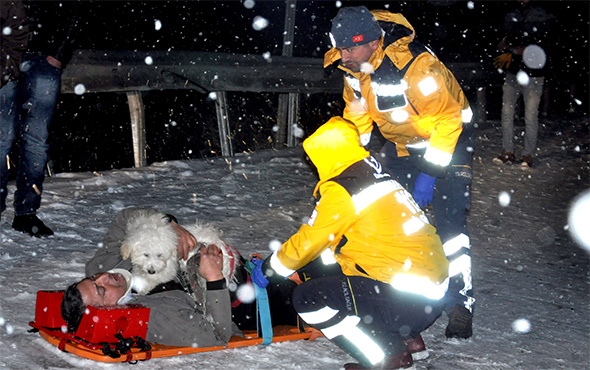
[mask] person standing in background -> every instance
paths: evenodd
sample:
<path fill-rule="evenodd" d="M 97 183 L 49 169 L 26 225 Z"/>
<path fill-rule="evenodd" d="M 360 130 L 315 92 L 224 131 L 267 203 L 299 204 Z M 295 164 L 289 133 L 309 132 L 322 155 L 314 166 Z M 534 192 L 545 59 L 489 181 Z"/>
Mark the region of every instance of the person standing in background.
<path fill-rule="evenodd" d="M 12 145 L 7 139 L 9 134 L 8 130 L 12 129 L 11 125 L 10 114 L 15 115 L 14 108 L 16 101 L 16 90 L 18 81 L 21 75 L 21 71 L 20 67 L 27 48 L 30 31 L 28 26 L 26 13 L 22 0 L 0 2 L 1 55 L 0 56 L 1 69 L 0 90 L 0 151 L 2 154 L 0 158 L 0 216 L 5 207 L 5 201 L 7 194 L 7 188 L 9 159 L 8 154 Z"/>
<path fill-rule="evenodd" d="M 521 166 L 527 168 L 532 167 L 537 143 L 539 107 L 545 81 L 545 75 L 549 68 L 548 58 L 546 54 L 548 37 L 551 34 L 555 17 L 542 8 L 534 5 L 532 0 L 518 0 L 520 8 L 505 15 L 503 27 L 505 35 L 498 46 L 498 50 L 504 53 L 494 59 L 494 67 L 507 71 L 503 88 L 502 111 L 501 117 L 503 138 L 502 143 L 503 148 L 501 154 L 492 161 L 498 164 L 513 164 L 516 160 L 514 141 L 514 120 L 516 104 L 520 96 L 523 95 L 525 128 L 524 145 L 520 161 Z"/>
<path fill-rule="evenodd" d="M 80 21 L 78 14 L 78 2 L 52 2 L 33 1 L 27 2 L 26 12 L 30 29 L 30 40 L 20 68 L 18 80 L 12 76 L 12 81 L 2 88 L 2 105 L 0 111 L 0 176 L 0 212 L 6 210 L 7 185 L 11 163 L 10 152 L 18 139 L 20 148 L 17 167 L 14 203 L 15 214 L 12 225 L 15 230 L 37 237 L 47 237 L 53 235 L 53 231 L 37 217 L 37 211 L 41 204 L 45 166 L 47 162 L 49 127 L 52 121 L 61 87 L 61 74 L 72 55 L 75 37 L 79 36 Z M 2 45 L 4 51 L 4 31 Z"/>

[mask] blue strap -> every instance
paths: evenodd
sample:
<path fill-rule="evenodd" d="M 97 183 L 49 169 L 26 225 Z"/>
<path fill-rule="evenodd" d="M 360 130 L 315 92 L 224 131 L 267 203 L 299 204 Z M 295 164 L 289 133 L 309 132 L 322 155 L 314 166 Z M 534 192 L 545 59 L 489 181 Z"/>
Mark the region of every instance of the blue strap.
<path fill-rule="evenodd" d="M 273 333 L 270 312 L 268 295 L 266 289 L 259 287 L 255 284 L 256 290 L 256 303 L 258 315 L 257 316 L 257 327 L 261 328 L 263 341 L 262 342 L 263 345 L 267 345 L 271 343 L 273 338 Z M 260 320 L 260 324 L 259 326 L 258 320 Z"/>
<path fill-rule="evenodd" d="M 262 332 L 262 339 L 263 337 L 262 345 L 267 345 L 271 343 L 273 338 L 273 333 L 272 326 L 269 303 L 268 295 L 266 289 L 260 287 L 256 284 L 253 284 L 255 288 L 256 296 L 257 320 L 257 328 L 258 332 Z M 248 261 L 246 265 L 246 270 L 251 271 L 255 267 L 252 262 Z"/>

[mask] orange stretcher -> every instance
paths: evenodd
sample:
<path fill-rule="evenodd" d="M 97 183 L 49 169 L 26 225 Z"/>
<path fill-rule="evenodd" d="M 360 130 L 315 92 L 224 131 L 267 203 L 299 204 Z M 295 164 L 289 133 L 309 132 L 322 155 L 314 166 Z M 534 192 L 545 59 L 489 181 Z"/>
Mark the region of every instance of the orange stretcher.
<path fill-rule="evenodd" d="M 255 330 L 243 332 L 244 337 L 233 336 L 227 345 L 201 348 L 172 346 L 156 344 L 145 341 L 149 316 L 149 308 L 139 305 L 129 305 L 96 307 L 88 306 L 88 312 L 83 318 L 77 331 L 73 333 L 67 331 L 67 327 L 60 314 L 61 301 L 63 297 L 63 291 L 38 291 L 35 314 L 35 320 L 29 324 L 48 342 L 63 351 L 85 358 L 108 363 L 145 361 L 154 358 L 167 357 L 250 346 L 262 344 L 263 339 Z M 313 340 L 322 334 L 318 331 L 308 327 L 298 326 L 277 326 L 273 328 L 272 343 L 299 340 Z M 102 325 L 95 325 L 98 321 Z"/>

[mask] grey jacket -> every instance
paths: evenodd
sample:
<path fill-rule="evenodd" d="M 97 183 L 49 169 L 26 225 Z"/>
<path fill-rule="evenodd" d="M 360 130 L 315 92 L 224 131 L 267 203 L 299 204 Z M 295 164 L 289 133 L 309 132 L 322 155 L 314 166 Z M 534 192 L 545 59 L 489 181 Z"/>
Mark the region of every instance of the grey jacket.
<path fill-rule="evenodd" d="M 178 290 L 166 291 L 144 296 L 136 295 L 128 304 L 141 304 L 150 308 L 150 316 L 147 335 L 147 340 L 153 343 L 178 346 L 206 347 L 227 344 L 232 335 L 241 334 L 231 319 L 231 308 L 229 292 L 227 288 L 222 289 L 206 291 L 205 314 L 197 308 L 193 299 L 183 291 Z M 140 208 L 133 207 L 125 209 L 116 216 L 103 241 L 103 246 L 97 250 L 93 258 L 86 263 L 86 275 L 90 276 L 96 273 L 103 272 L 116 268 L 131 270 L 131 264 L 129 260 L 122 260 L 119 250 L 125 236 L 127 222 L 139 213 L 158 214 L 164 214 L 154 209 Z"/>

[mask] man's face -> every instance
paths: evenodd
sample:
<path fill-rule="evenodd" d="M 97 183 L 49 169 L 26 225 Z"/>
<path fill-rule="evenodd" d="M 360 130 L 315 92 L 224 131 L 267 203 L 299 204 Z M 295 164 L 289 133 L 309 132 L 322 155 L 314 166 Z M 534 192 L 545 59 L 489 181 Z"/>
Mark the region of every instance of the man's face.
<path fill-rule="evenodd" d="M 127 282 L 123 275 L 116 273 L 109 273 L 105 272 L 97 274 L 78 283 L 77 287 L 81 294 L 84 304 L 93 306 L 104 305 L 116 305 L 118 300 L 124 295 L 127 289 Z"/>
<path fill-rule="evenodd" d="M 372 54 L 377 48 L 379 44 L 379 40 L 375 40 L 365 44 L 347 48 L 337 48 L 340 52 L 341 56 L 342 64 L 347 68 L 354 72 L 360 72 L 362 64 L 368 62 Z"/>

